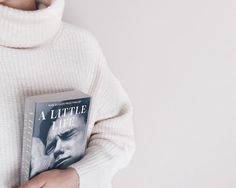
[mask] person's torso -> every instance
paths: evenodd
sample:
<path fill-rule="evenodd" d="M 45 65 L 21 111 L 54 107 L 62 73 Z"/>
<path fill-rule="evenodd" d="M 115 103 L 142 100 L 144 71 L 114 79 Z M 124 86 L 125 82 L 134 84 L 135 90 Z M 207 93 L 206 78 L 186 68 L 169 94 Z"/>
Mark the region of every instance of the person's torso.
<path fill-rule="evenodd" d="M 23 130 L 24 107 L 25 97 L 35 95 L 59 92 L 78 89 L 89 94 L 92 90 L 92 82 L 95 71 L 95 69 L 92 65 L 96 59 L 91 52 L 88 52 L 83 42 L 75 41 L 79 39 L 72 36 L 68 36 L 70 29 L 64 28 L 56 40 L 51 43 L 39 48 L 25 49 L 13 49 L 2 47 L 0 47 L 0 132 L 0 164 L 1 168 L 0 173 L 0 187 L 3 188 L 16 187 L 19 185 L 21 158 Z M 91 122 L 89 126 L 93 126 Z M 93 117 L 91 117 L 92 122 Z"/>

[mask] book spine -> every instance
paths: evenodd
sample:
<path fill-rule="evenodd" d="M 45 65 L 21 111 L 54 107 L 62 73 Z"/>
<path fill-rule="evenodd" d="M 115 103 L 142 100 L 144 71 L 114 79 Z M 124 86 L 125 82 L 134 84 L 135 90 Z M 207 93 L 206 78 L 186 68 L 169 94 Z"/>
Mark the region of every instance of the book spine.
<path fill-rule="evenodd" d="M 35 109 L 35 103 L 32 101 L 26 99 L 25 105 L 24 118 L 23 138 L 22 154 L 21 169 L 21 184 L 29 180 L 30 166 L 31 153 L 32 143 L 33 127 L 34 123 Z"/>

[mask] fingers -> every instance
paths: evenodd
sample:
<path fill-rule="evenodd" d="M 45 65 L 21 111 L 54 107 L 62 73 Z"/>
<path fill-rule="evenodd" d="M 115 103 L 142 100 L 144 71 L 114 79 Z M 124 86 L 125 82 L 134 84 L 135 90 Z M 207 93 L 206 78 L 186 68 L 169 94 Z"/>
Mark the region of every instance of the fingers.
<path fill-rule="evenodd" d="M 46 184 L 46 180 L 43 178 L 44 177 L 39 175 L 35 177 L 19 187 L 20 188 L 43 188 Z"/>
<path fill-rule="evenodd" d="M 52 0 L 41 0 L 41 1 L 44 5 L 49 6 L 51 4 Z"/>

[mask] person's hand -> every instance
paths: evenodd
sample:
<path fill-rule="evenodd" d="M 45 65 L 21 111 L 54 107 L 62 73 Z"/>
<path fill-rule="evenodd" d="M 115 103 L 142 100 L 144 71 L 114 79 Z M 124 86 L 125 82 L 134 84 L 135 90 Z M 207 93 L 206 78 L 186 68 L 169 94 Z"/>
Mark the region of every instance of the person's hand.
<path fill-rule="evenodd" d="M 52 1 L 53 0 L 41 0 L 41 4 L 42 3 L 47 6 L 51 5 Z"/>
<path fill-rule="evenodd" d="M 79 188 L 79 176 L 76 171 L 75 169 L 69 167 L 69 168 L 61 170 L 62 169 L 57 169 L 51 170 L 44 172 L 36 176 L 24 184 L 19 187 L 20 188 Z"/>

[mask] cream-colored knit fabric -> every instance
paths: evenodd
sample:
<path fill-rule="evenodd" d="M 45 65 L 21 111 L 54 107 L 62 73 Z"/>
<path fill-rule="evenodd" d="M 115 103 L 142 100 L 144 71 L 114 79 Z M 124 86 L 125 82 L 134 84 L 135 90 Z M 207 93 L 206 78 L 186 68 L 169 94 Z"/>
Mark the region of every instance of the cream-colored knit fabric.
<path fill-rule="evenodd" d="M 23 11 L 14 9 L 0 5 L 0 168 L 0 188 L 13 188 L 19 186 L 22 144 L 23 118 L 24 100 L 26 96 L 51 93 L 79 89 L 92 96 L 92 102 L 88 132 L 88 145 L 85 157 L 80 161 L 70 166 L 76 169 L 80 177 L 81 183 L 81 188 L 110 188 L 110 182 L 114 174 L 121 168 L 125 167 L 130 160 L 135 149 L 133 130 L 132 109 L 129 99 L 118 81 L 109 69 L 102 52 L 96 40 L 91 33 L 61 21 L 64 4 L 64 0 L 54 0 L 49 7 L 35 11 Z"/>

